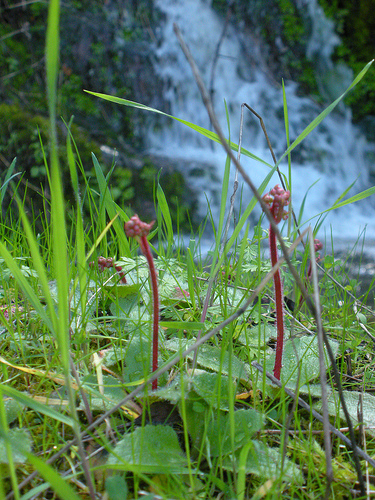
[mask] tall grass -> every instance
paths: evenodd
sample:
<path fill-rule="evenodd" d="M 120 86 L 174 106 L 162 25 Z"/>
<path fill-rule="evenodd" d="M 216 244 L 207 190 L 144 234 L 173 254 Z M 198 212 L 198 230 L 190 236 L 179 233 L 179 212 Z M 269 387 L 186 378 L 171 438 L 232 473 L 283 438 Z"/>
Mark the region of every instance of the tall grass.
<path fill-rule="evenodd" d="M 286 498 L 317 498 L 328 492 L 340 499 L 354 489 L 358 472 L 354 471 L 349 450 L 336 446 L 332 458 L 334 484 L 326 481 L 327 465 L 313 411 L 322 389 L 316 382 L 320 372 L 327 370 L 328 410 L 340 425 L 340 411 L 336 390 L 330 379 L 330 361 L 319 353 L 314 332 L 315 324 L 305 304 L 298 313 L 286 309 L 287 339 L 280 385 L 270 382 L 269 369 L 273 366 L 275 333 L 271 281 L 275 271 L 263 254 L 263 241 L 267 236 L 260 223 L 252 229 L 247 222 L 282 158 L 289 156 L 288 187 L 293 190 L 290 152 L 334 109 L 345 93 L 315 119 L 290 145 L 287 106 L 284 102 L 288 148 L 267 175 L 248 204 L 242 208 L 237 225 L 227 239 L 224 224 L 231 191 L 229 181 L 232 150 L 240 149 L 229 137 L 218 225 L 209 217 L 201 224 L 211 224 L 214 240 L 207 267 L 199 260 L 200 234 L 192 235 L 187 249 L 178 245 L 166 196 L 156 179 L 155 199 L 157 220 L 150 238 L 159 276 L 161 327 L 160 369 L 150 376 L 151 302 L 147 268 L 135 245 L 127 240 L 123 228 L 129 214 L 114 202 L 97 158 L 92 156 L 99 192 L 92 191 L 67 123 L 67 163 L 76 200 L 68 229 L 57 148 L 56 129 L 57 78 L 59 67 L 59 0 L 50 0 L 46 46 L 47 95 L 50 115 L 50 153 L 47 168 L 51 199 L 43 215 L 43 234 L 36 234 L 34 222 L 28 218 L 25 200 L 18 200 L 19 219 L 10 211 L 2 212 L 0 251 L 2 341 L 0 359 L 0 461 L 5 474 L 0 474 L 0 496 L 19 499 L 52 494 L 65 500 L 79 498 L 138 498 L 142 489 L 154 490 L 164 498 L 272 498 L 281 494 Z M 322 321 L 330 332 L 333 352 L 344 354 L 349 343 L 353 349 L 354 374 L 367 373 L 366 382 L 371 384 L 372 363 L 361 357 L 370 348 L 363 327 L 367 312 L 359 318 L 352 308 L 354 299 L 340 282 L 344 273 L 336 273 L 334 282 L 323 276 Z M 119 253 L 117 264 L 126 273 L 127 285 L 120 284 L 116 273 L 106 270 L 102 275 L 95 266 L 98 256 L 112 257 Z M 304 249 L 296 259 L 297 238 L 288 253 L 292 264 L 303 277 L 308 260 L 315 260 Z M 14 161 L 4 176 L 0 190 L 0 203 L 10 185 L 17 192 Z M 375 187 L 347 199 L 341 198 L 325 212 L 373 195 Z M 295 293 L 295 282 L 287 268 L 282 268 L 286 294 Z M 90 92 L 104 99 L 154 112 L 160 112 L 140 104 Z M 172 116 L 208 138 L 220 142 L 219 135 Z M 293 392 L 308 397 L 310 411 L 300 412 Z M 363 405 L 366 424 L 371 424 L 372 395 L 367 394 Z M 372 465 L 372 433 L 368 433 L 363 458 Z M 90 214 L 85 221 L 82 208 L 84 198 L 89 200 Z M 290 221 L 288 233 L 292 241 L 299 228 Z M 368 64 L 348 89 L 359 83 L 369 68 Z M 158 377 L 160 390 L 151 392 L 150 383 Z M 357 404 L 348 404 L 352 418 L 357 417 Z M 265 163 L 243 148 L 241 154 Z M 303 205 L 296 222 L 302 227 Z"/>

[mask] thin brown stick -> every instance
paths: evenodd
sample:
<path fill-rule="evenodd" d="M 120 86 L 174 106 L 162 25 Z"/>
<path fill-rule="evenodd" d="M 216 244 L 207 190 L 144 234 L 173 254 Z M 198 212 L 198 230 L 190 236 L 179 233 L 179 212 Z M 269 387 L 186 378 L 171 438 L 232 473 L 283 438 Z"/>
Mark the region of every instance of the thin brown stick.
<path fill-rule="evenodd" d="M 284 242 L 273 217 L 267 205 L 264 201 L 253 183 L 241 165 L 236 159 L 222 131 L 219 123 L 214 112 L 206 89 L 194 60 L 188 48 L 183 39 L 177 24 L 174 24 L 174 30 L 184 53 L 190 65 L 199 89 L 201 93 L 202 99 L 210 118 L 214 129 L 224 149 L 241 174 L 246 183 L 247 183 L 268 219 L 273 230 L 280 244 L 285 260 L 298 287 L 299 287 L 308 307 L 316 319 L 317 317 L 316 308 L 307 291 L 297 271 L 291 262 Z M 341 405 L 350 431 L 350 435 L 352 443 L 353 455 L 359 482 L 361 489 L 361 494 L 365 494 L 364 483 L 359 460 L 353 427 L 344 397 L 340 380 L 340 375 L 335 362 L 335 357 L 330 346 L 327 335 L 322 329 L 323 338 L 331 364 L 340 399 Z"/>
<path fill-rule="evenodd" d="M 301 290 L 301 292 L 310 308 L 315 313 L 315 308 L 305 287 L 297 271 L 293 265 L 288 255 L 288 250 L 285 244 L 272 215 L 267 205 L 264 201 L 250 178 L 242 166 L 235 157 L 222 131 L 212 107 L 208 94 L 195 63 L 188 48 L 183 40 L 178 26 L 174 23 L 174 30 L 184 53 L 191 67 L 198 86 L 201 93 L 203 102 L 209 115 L 215 131 L 224 149 L 250 188 L 272 226 L 278 240 L 286 262 L 297 284 Z"/>
<path fill-rule="evenodd" d="M 240 316 L 245 313 L 248 307 L 250 306 L 273 276 L 276 271 L 285 261 L 283 256 L 278 262 L 264 278 L 244 304 L 244 305 L 219 325 L 210 331 L 198 340 L 190 347 L 184 351 L 176 354 L 172 359 L 150 375 L 146 381 L 140 385 L 114 406 L 99 417 L 83 431 L 80 435 L 74 438 L 46 461 L 47 464 L 52 464 L 71 448 L 70 447 L 76 444 L 78 437 L 82 440 L 86 436 L 93 431 L 104 421 L 128 402 L 144 391 L 146 387 L 163 374 L 173 368 L 175 364 L 196 350 L 196 348 L 203 344 Z M 20 490 L 34 479 L 38 475 L 38 471 L 34 471 L 18 485 Z M 288 250 L 291 254 L 300 242 L 298 238 Z M 6 500 L 11 500 L 14 495 L 13 491 L 7 495 Z M 304 237 L 305 233 L 300 236 Z"/>
<path fill-rule="evenodd" d="M 310 251 L 310 261 L 312 265 L 312 279 L 314 290 L 314 298 L 317 315 L 316 317 L 317 323 L 317 335 L 319 358 L 319 374 L 322 393 L 321 401 L 322 401 L 323 422 L 325 450 L 326 466 L 326 478 L 327 480 L 325 496 L 326 500 L 331 496 L 331 485 L 333 481 L 332 455 L 331 448 L 331 442 L 329 422 L 329 415 L 327 401 L 326 376 L 325 359 L 323 335 L 323 328 L 321 319 L 320 302 L 319 289 L 315 255 L 313 234 L 310 227 L 308 236 Z"/>
<path fill-rule="evenodd" d="M 263 119 L 257 112 L 246 103 L 241 106 L 244 106 L 259 119 L 261 127 L 265 136 L 267 143 L 269 149 L 275 165 L 277 164 L 276 156 L 275 155 L 268 135 Z M 287 186 L 286 186 L 282 175 L 279 168 L 277 165 L 276 170 L 281 183 L 284 190 L 287 190 Z M 291 211 L 295 225 L 296 225 L 298 234 L 300 235 L 300 230 L 298 226 L 298 221 L 293 208 L 291 208 Z M 303 246 L 305 247 L 305 243 L 302 239 Z M 292 207 L 292 203 L 291 206 Z"/>
<path fill-rule="evenodd" d="M 268 371 L 265 371 L 262 365 L 255 361 L 250 364 L 263 374 L 265 372 L 266 377 L 274 384 L 281 389 L 293 399 L 297 398 L 298 404 L 301 407 L 305 409 L 312 414 L 312 416 L 318 420 L 319 422 L 323 423 L 323 417 L 307 403 L 303 399 L 299 397 L 292 391 L 286 387 Z M 349 447 L 354 451 L 355 448 L 356 453 L 373 467 L 375 467 L 375 460 L 366 453 L 349 439 L 341 432 L 330 423 L 330 431 L 345 443 Z"/>

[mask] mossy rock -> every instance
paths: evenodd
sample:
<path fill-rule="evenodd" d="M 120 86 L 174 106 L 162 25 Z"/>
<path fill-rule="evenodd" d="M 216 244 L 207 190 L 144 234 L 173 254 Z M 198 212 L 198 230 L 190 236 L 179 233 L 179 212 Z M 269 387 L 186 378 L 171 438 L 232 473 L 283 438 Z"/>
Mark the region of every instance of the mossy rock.
<path fill-rule="evenodd" d="M 73 124 L 70 129 L 74 142 L 73 148 L 77 160 L 78 155 L 91 190 L 99 192 L 92 160 L 92 153 L 96 155 L 105 177 L 111 172 L 108 178 L 109 189 L 114 200 L 131 213 L 137 212 L 144 217 L 155 218 L 154 197 L 157 177 L 164 191 L 175 227 L 179 224 L 180 229 L 190 231 L 196 205 L 195 197 L 192 191 L 187 188 L 183 175 L 171 166 L 161 169 L 148 157 L 144 158 L 128 153 L 117 154 L 113 149 L 113 154 L 104 154 L 99 144 L 83 129 Z M 17 156 L 16 171 L 23 174 L 23 184 L 29 183 L 29 188 L 48 193 L 48 181 L 43 152 L 48 164 L 49 152 L 49 119 L 42 115 L 33 115 L 17 105 L 0 104 L 0 126 L 3 131 L 0 142 L 0 158 L 6 166 Z M 75 199 L 66 158 L 67 154 L 66 142 L 68 134 L 67 128 L 63 122 L 58 123 L 58 149 L 64 189 L 68 210 L 75 205 Z M 32 196 L 33 212 L 37 213 L 45 208 L 43 196 Z M 84 189 L 84 179 L 82 173 L 78 168 L 79 183 Z M 18 195 L 22 198 L 24 194 L 22 184 L 18 188 Z M 88 215 L 89 209 L 84 205 L 84 210 Z"/>
<path fill-rule="evenodd" d="M 18 168 L 29 178 L 40 184 L 44 184 L 46 172 L 43 155 L 43 149 L 48 161 L 49 153 L 49 119 L 42 115 L 34 115 L 15 104 L 0 104 L 0 125 L 2 132 L 0 143 L 0 152 L 9 163 L 16 156 Z M 91 160 L 91 152 L 95 153 L 100 160 L 101 152 L 99 145 L 83 130 L 73 124 L 71 128 L 72 134 L 77 145 L 85 169 L 89 169 L 88 164 Z M 63 172 L 66 168 L 66 142 L 68 131 L 65 125 L 61 122 L 58 127 L 59 156 L 62 164 Z"/>
<path fill-rule="evenodd" d="M 374 42 L 375 20 L 375 14 L 374 3 L 367 0 L 361 0 L 354 2 L 350 0 L 337 0 L 333 1 L 325 0 L 319 0 L 320 5 L 322 6 L 327 16 L 333 20 L 336 32 L 339 36 L 342 42 L 336 49 L 333 58 L 338 63 L 343 62 L 353 70 L 354 75 L 358 74 L 368 62 L 374 58 L 375 45 Z M 351 91 L 346 99 L 346 103 L 351 107 L 354 121 L 359 122 L 363 120 L 369 115 L 375 115 L 375 79 L 368 75 Z"/>

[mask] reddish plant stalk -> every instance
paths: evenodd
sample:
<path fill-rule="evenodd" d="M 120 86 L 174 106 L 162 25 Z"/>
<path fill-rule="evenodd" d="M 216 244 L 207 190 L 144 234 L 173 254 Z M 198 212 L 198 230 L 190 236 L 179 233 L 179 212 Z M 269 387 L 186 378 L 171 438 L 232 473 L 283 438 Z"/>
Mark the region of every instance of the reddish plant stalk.
<path fill-rule="evenodd" d="M 125 231 L 127 236 L 136 238 L 140 246 L 141 251 L 147 261 L 149 268 L 151 283 L 153 302 L 153 342 L 152 365 L 152 370 L 155 371 L 158 369 L 158 345 L 159 323 L 159 300 L 157 278 L 154 262 L 147 237 L 154 223 L 146 224 L 139 219 L 138 215 L 134 215 L 129 221 L 125 223 Z M 157 389 L 157 378 L 152 383 L 152 388 L 153 390 Z"/>
<path fill-rule="evenodd" d="M 159 323 L 159 300 L 157 278 L 154 262 L 148 241 L 146 236 L 142 236 L 139 242 L 142 253 L 147 260 L 149 268 L 151 281 L 153 302 L 153 342 L 152 365 L 152 370 L 155 371 L 158 369 L 158 345 Z M 157 389 L 157 378 L 152 383 L 152 390 Z"/>
<path fill-rule="evenodd" d="M 277 338 L 275 363 L 274 368 L 274 375 L 279 381 L 281 372 L 284 336 L 284 322 L 283 299 L 283 288 L 279 269 L 278 268 L 273 277 L 275 295 L 276 317 Z M 269 238 L 271 261 L 272 267 L 276 265 L 278 261 L 278 257 L 276 241 L 276 236 L 271 226 L 270 225 Z"/>
<path fill-rule="evenodd" d="M 274 376 L 280 381 L 282 362 L 284 335 L 284 322 L 283 299 L 283 291 L 281 278 L 279 268 L 273 276 L 275 293 L 276 319 L 277 335 L 276 352 L 274 370 Z M 288 215 L 284 208 L 289 202 L 290 192 L 284 190 L 277 184 L 270 192 L 263 197 L 264 201 L 268 204 L 270 211 L 274 218 L 276 223 L 279 223 L 282 219 L 286 219 Z M 278 261 L 278 257 L 276 241 L 276 236 L 271 225 L 270 224 L 269 235 L 270 253 L 272 266 L 276 265 Z"/>

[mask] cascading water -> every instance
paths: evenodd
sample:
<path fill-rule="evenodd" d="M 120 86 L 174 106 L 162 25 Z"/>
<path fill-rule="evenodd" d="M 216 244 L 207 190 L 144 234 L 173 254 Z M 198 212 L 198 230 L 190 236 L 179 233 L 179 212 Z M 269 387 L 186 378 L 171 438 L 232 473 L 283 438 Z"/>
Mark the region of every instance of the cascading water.
<path fill-rule="evenodd" d="M 156 50 L 157 72 L 164 83 L 164 98 L 170 114 L 209 128 L 208 117 L 189 66 L 181 50 L 173 30 L 173 22 L 178 24 L 207 86 L 213 81 L 213 104 L 223 129 L 227 130 L 224 99 L 229 109 L 232 141 L 238 142 L 241 103 L 246 102 L 263 117 L 276 156 L 280 156 L 286 148 L 281 81 L 276 83 L 259 50 L 260 42 L 255 36 L 246 35 L 229 23 L 221 43 L 218 57 L 214 67 L 215 54 L 224 26 L 224 21 L 205 0 L 156 0 L 155 4 L 165 16 L 159 35 L 161 42 Z M 294 207 L 297 214 L 302 200 L 309 187 L 316 182 L 308 194 L 303 219 L 307 220 L 330 206 L 351 183 L 358 179 L 350 195 L 369 187 L 369 152 L 374 150 L 373 145 L 367 143 L 357 127 L 352 125 L 350 110 L 342 106 L 335 113 L 328 116 L 292 153 Z M 151 153 L 173 158 L 184 171 L 187 181 L 198 194 L 202 214 L 206 213 L 208 198 L 214 211 L 218 208 L 221 178 L 225 163 L 225 156 L 221 147 L 179 123 L 167 121 L 159 130 L 152 129 L 147 137 Z M 322 78 L 318 79 L 322 87 L 335 98 L 351 83 L 351 74 L 346 68 L 333 66 L 330 58 L 333 48 L 338 41 L 330 22 L 325 19 L 321 9 L 314 0 L 299 0 L 298 5 L 309 16 L 312 29 L 307 51 Z M 324 239 L 324 229 L 338 238 L 354 240 L 367 224 L 367 236 L 374 234 L 374 203 L 367 200 L 332 213 L 327 217 L 320 235 Z M 287 98 L 291 142 L 324 109 L 310 98 L 298 96 L 296 83 L 287 80 L 285 85 Z M 244 121 L 243 146 L 257 156 L 272 164 L 272 159 L 258 121 L 254 116 L 247 114 Z M 267 172 L 267 167 L 242 156 L 242 163 L 255 184 L 259 185 Z M 280 169 L 286 174 L 287 166 L 285 161 Z M 251 48 L 244 57 L 243 46 Z M 279 180 L 275 177 L 269 185 L 273 185 Z M 245 186 L 245 197 L 250 196 Z M 198 170 L 202 175 L 196 176 Z"/>

